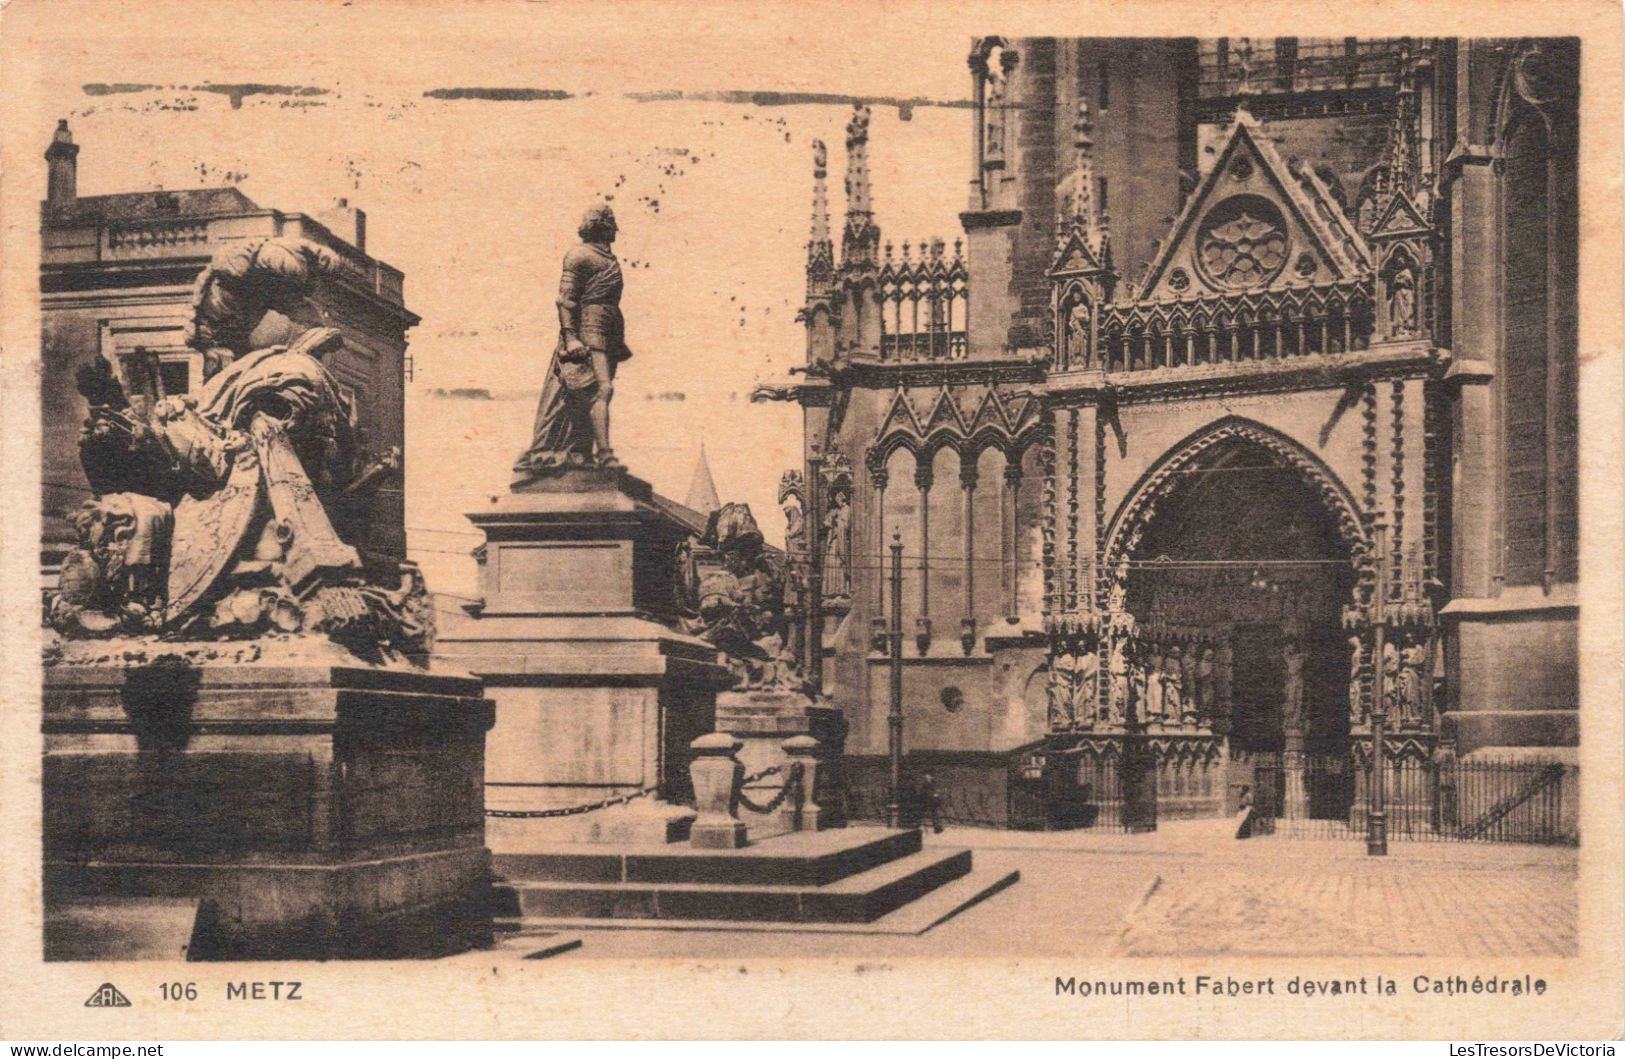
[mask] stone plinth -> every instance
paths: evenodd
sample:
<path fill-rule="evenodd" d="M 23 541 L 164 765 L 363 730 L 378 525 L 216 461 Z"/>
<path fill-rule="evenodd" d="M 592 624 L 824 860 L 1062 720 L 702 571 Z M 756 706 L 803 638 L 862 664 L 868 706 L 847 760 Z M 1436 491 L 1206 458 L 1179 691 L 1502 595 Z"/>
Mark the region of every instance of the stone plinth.
<path fill-rule="evenodd" d="M 495 811 L 528 812 L 573 808 L 650 791 L 628 805 L 548 818 L 492 818 L 488 834 L 493 851 L 519 854 L 539 844 L 566 842 L 676 841 L 685 837 L 692 818 L 688 744 L 715 727 L 715 693 L 732 679 L 711 644 L 673 630 L 678 610 L 678 551 L 695 531 L 660 508 L 647 484 L 619 470 L 574 469 L 519 485 L 469 517 L 487 538 L 481 550 L 481 600 L 461 614 L 440 614 L 438 655 L 483 679 L 498 711 L 487 749 L 487 805 Z"/>
<path fill-rule="evenodd" d="M 483 840 L 483 748 L 493 711 L 476 680 L 424 671 L 367 666 L 324 642 L 276 640 L 249 644 L 75 643 L 47 660 L 44 672 L 44 852 L 48 958 L 130 957 L 129 936 L 162 932 L 161 925 L 138 922 L 142 908 L 191 902 L 180 914 L 191 958 L 371 958 L 432 955 L 468 948 L 486 935 L 482 903 L 489 884 L 489 855 Z M 97 922 L 113 925 L 104 944 L 86 933 Z"/>
<path fill-rule="evenodd" d="M 841 823 L 838 797 L 822 798 L 839 784 L 835 771 L 844 746 L 846 723 L 841 711 L 825 699 L 816 699 L 796 690 L 729 690 L 717 696 L 716 729 L 737 738 L 741 746 L 737 756 L 748 777 L 776 766 L 788 766 L 790 759 L 782 747 L 786 739 L 808 735 L 817 740 L 821 766 L 814 799 L 826 808 L 818 818 L 818 829 Z M 754 840 L 799 829 L 793 806 L 766 816 L 741 810 Z M 746 786 L 746 794 L 759 803 L 767 803 L 785 782 L 783 772 Z"/>

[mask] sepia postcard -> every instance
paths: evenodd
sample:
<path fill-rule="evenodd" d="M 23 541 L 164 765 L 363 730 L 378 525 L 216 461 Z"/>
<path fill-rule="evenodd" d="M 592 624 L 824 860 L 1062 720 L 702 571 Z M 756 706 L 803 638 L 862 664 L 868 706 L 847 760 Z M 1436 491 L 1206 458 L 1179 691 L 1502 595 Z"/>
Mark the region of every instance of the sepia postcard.
<path fill-rule="evenodd" d="M 0 11 L 4 540 L 2 1037 L 10 1041 L 654 1038 L 1613 1040 L 1622 1026 L 1622 509 L 1621 12 L 1618 3 L 808 3 L 351 0 L 13 0 Z"/>

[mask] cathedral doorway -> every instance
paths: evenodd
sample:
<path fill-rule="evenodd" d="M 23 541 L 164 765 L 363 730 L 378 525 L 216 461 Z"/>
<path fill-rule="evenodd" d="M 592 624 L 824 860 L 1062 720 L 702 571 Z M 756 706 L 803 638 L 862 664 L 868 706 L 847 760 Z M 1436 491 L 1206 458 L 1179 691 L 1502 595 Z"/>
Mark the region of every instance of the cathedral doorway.
<path fill-rule="evenodd" d="M 1297 810 L 1332 817 L 1347 811 L 1350 672 L 1355 653 L 1341 618 L 1355 585 L 1353 505 L 1327 471 L 1288 441 L 1258 426 L 1199 439 L 1162 464 L 1128 508 L 1113 537 L 1125 608 L 1134 616 L 1135 655 L 1143 673 L 1142 714 L 1153 729 L 1197 728 L 1223 738 L 1240 777 L 1251 762 L 1290 757 L 1315 764 L 1303 774 L 1317 776 L 1296 799 Z"/>

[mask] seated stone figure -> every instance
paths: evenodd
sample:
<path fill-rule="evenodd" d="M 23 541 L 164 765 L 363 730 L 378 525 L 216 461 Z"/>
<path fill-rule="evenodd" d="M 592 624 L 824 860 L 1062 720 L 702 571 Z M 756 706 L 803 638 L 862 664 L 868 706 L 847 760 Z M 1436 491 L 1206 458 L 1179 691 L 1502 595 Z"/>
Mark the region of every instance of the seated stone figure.
<path fill-rule="evenodd" d="M 737 676 L 739 688 L 795 687 L 801 678 L 786 649 L 785 576 L 783 568 L 765 553 L 763 537 L 747 505 L 729 502 L 714 514 L 700 543 L 714 550 L 721 565 L 698 574 L 697 613 L 684 623 L 685 630 L 712 643 L 724 654 Z"/>
<path fill-rule="evenodd" d="M 367 569 L 358 550 L 343 539 L 327 512 L 340 498 L 380 483 L 376 465 L 367 467 L 358 443 L 354 408 L 322 361 L 343 346 L 343 336 L 333 328 L 311 328 L 287 344 L 252 350 L 231 348 L 197 394 L 168 395 L 150 385 L 154 374 L 141 356 L 130 358 L 122 382 L 101 357 L 79 373 L 80 389 L 91 406 L 79 450 L 88 479 L 98 494 L 77 517 L 78 545 L 66 558 L 57 591 L 47 603 L 46 621 L 65 638 L 160 632 L 167 638 L 209 639 L 304 633 L 324 635 L 366 658 L 426 658 L 433 614 L 415 568 Z M 224 286 L 220 275 L 200 285 L 199 336 L 243 342 L 277 297 Z M 322 259 L 296 247 L 293 256 L 313 263 Z"/>

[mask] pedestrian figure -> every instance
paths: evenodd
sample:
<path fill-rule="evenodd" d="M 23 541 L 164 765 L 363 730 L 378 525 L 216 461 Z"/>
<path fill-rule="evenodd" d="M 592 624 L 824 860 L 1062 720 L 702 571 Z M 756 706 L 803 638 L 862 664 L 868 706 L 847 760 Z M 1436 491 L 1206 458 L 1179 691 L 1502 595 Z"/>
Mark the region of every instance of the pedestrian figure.
<path fill-rule="evenodd" d="M 934 778 L 930 773 L 923 773 L 920 778 L 916 790 L 920 815 L 920 822 L 922 827 L 929 818 L 933 833 L 939 834 L 944 830 L 940 814 L 941 798 L 937 791 Z"/>
<path fill-rule="evenodd" d="M 1232 826 L 1233 836 L 1237 839 L 1244 839 L 1250 837 L 1253 825 L 1254 805 L 1254 800 L 1250 786 L 1243 785 L 1238 798 L 1238 810 L 1233 819 Z"/>

